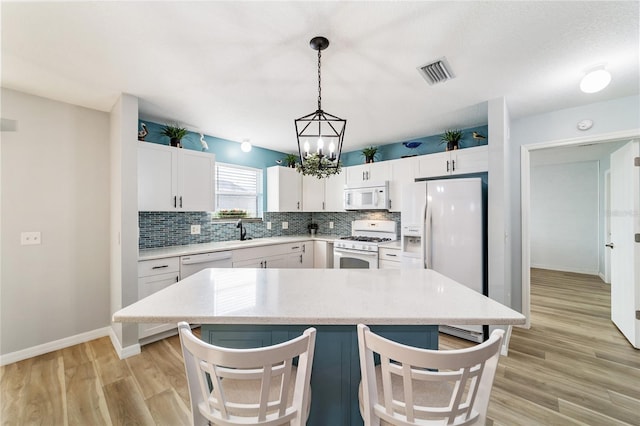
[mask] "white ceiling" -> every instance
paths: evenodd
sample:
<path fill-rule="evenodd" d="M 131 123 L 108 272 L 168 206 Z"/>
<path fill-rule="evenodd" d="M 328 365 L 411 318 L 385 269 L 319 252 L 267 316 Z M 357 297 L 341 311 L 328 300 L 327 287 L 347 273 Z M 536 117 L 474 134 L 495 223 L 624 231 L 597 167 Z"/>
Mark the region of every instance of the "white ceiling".
<path fill-rule="evenodd" d="M 316 35 L 326 36 L 332 44 L 322 55 L 322 106 L 325 111 L 347 119 L 345 152 L 371 144 L 381 144 L 441 133 L 444 129 L 486 124 L 486 100 L 504 96 L 512 118 L 625 96 L 639 94 L 639 1 L 498 2 L 300 2 L 175 2 L 114 2 L 24 3 L 2 2 L 2 86 L 108 112 L 121 92 L 140 98 L 140 117 L 161 122 L 177 122 L 211 135 L 237 141 L 249 138 L 254 145 L 287 152 L 297 150 L 293 120 L 317 109 L 317 55 L 307 42 Z M 610 86 L 598 94 L 583 94 L 577 87 L 585 69 L 604 61 L 614 77 Z M 445 55 L 457 77 L 441 85 L 429 86 L 415 68 Z"/>

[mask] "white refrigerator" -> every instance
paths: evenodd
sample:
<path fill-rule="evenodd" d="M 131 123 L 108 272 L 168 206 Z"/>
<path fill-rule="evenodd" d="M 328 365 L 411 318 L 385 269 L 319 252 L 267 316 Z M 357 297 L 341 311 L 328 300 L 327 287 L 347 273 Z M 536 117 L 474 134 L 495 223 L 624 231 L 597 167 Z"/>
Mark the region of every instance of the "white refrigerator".
<path fill-rule="evenodd" d="M 425 268 L 432 269 L 482 294 L 484 279 L 484 261 L 482 183 L 480 178 L 460 178 L 414 182 L 403 187 L 403 203 L 401 219 L 402 268 Z M 481 343 L 484 339 L 482 325 L 472 326 L 441 326 L 439 331 Z"/>

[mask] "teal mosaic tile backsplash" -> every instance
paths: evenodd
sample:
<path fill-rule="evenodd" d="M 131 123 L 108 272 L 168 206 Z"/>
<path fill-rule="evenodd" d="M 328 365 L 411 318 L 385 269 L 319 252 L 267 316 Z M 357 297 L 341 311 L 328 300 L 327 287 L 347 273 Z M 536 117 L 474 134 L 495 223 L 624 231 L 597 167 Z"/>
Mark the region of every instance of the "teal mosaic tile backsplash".
<path fill-rule="evenodd" d="M 239 240 L 239 231 L 236 227 L 236 221 L 222 222 L 217 220 L 212 222 L 212 213 L 206 212 L 139 212 L 139 248 L 142 249 L 222 241 Z M 247 237 L 256 238 L 303 235 L 308 234 L 307 225 L 314 222 L 319 226 L 318 235 L 333 236 L 337 237 L 351 234 L 351 221 L 360 219 L 395 220 L 397 225 L 397 233 L 400 234 L 400 213 L 364 211 L 356 212 L 310 213 L 265 213 L 263 221 L 250 222 L 244 220 L 243 225 L 247 231 Z M 197 224 L 201 225 L 201 234 L 191 236 L 190 227 Z M 282 230 L 282 222 L 288 222 L 288 229 Z M 267 222 L 271 222 L 272 230 L 267 230 Z M 334 228 L 330 229 L 330 222 L 334 222 Z"/>

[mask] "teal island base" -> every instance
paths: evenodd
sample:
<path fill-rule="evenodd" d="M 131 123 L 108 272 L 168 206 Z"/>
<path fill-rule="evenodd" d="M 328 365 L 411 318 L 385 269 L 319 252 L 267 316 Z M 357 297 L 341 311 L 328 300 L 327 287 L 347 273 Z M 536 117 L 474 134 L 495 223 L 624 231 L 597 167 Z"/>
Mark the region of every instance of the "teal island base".
<path fill-rule="evenodd" d="M 343 425 L 363 425 L 358 406 L 358 388 L 360 380 L 360 370 L 356 327 L 352 325 L 313 325 L 317 330 L 315 351 L 311 381 L 312 395 L 310 416 L 307 425 L 312 426 Z M 309 326 L 301 325 L 249 325 L 203 324 L 201 328 L 203 340 L 219 346 L 238 348 L 251 348 L 267 346 L 283 342 L 300 335 Z M 372 331 L 385 337 L 404 344 L 427 349 L 438 349 L 438 325 L 405 325 L 381 326 L 369 325 Z"/>

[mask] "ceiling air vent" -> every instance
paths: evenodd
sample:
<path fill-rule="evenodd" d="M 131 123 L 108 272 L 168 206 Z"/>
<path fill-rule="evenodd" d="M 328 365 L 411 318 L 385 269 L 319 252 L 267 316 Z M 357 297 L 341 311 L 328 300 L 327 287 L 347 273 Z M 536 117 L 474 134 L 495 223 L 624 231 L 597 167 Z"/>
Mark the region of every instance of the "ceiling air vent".
<path fill-rule="evenodd" d="M 451 70 L 446 58 L 443 57 L 435 61 L 422 66 L 418 67 L 418 70 L 425 80 L 431 85 L 444 82 L 451 79 L 455 78 L 455 76 Z"/>

